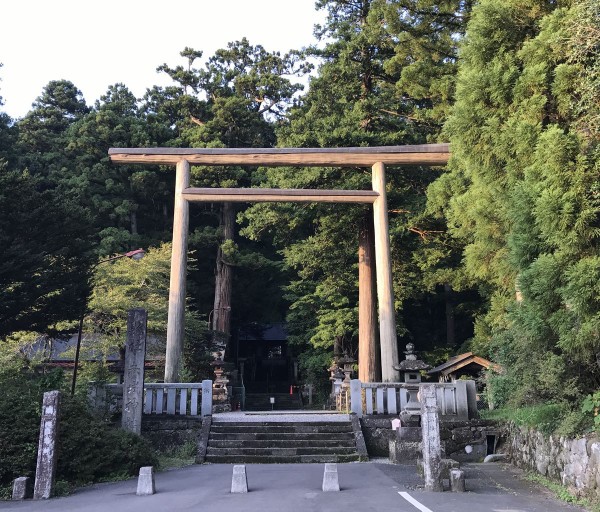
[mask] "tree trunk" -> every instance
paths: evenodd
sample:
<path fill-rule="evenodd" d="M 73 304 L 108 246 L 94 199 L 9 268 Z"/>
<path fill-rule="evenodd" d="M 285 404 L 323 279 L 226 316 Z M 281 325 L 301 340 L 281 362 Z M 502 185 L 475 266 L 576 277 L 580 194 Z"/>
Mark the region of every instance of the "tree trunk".
<path fill-rule="evenodd" d="M 138 228 L 137 215 L 135 211 L 134 211 L 130 214 L 131 234 L 134 235 L 138 235 Z"/>
<path fill-rule="evenodd" d="M 221 216 L 222 242 L 217 251 L 214 304 L 213 308 L 212 325 L 212 330 L 224 333 L 229 336 L 231 331 L 230 320 L 233 277 L 233 267 L 226 261 L 226 257 L 223 252 L 223 245 L 226 241 L 234 239 L 235 211 L 232 203 L 223 203 Z"/>
<path fill-rule="evenodd" d="M 452 288 L 450 284 L 446 283 L 444 284 L 445 300 L 446 326 L 446 345 L 450 347 L 455 346 L 455 328 L 454 305 L 454 293 Z"/>
<path fill-rule="evenodd" d="M 336 361 L 342 357 L 343 353 L 343 338 L 340 336 L 336 336 L 334 339 L 334 359 L 336 359 Z"/>
<path fill-rule="evenodd" d="M 358 254 L 359 266 L 359 353 L 358 358 L 359 374 L 358 378 L 364 382 L 381 382 L 381 359 L 377 323 L 375 273 L 374 242 L 373 220 L 370 215 L 366 215 L 359 234 L 359 249 Z"/>

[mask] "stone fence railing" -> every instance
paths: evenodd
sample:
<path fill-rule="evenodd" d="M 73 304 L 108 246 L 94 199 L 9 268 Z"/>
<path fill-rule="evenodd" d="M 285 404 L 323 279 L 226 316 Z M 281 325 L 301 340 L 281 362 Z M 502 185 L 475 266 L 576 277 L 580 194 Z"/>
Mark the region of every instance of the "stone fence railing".
<path fill-rule="evenodd" d="M 207 416 L 212 414 L 212 380 L 205 380 L 200 383 L 144 383 L 143 414 L 167 414 L 189 416 Z M 88 400 L 93 410 L 116 412 L 122 410 L 123 384 L 108 384 L 91 382 L 88 391 Z"/>
<path fill-rule="evenodd" d="M 352 380 L 350 384 L 350 411 L 361 417 L 365 415 L 395 415 L 403 413 L 420 414 L 419 389 L 420 384 L 396 383 L 364 383 L 359 380 Z M 476 390 L 474 381 L 461 380 L 451 383 L 435 383 L 439 411 L 442 421 L 463 421 L 477 417 Z"/>

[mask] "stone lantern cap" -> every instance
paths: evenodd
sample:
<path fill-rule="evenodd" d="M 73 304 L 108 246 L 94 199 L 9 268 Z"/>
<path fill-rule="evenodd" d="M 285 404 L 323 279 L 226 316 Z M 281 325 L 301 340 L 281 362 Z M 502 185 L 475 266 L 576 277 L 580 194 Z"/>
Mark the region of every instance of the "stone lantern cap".
<path fill-rule="evenodd" d="M 413 371 L 427 370 L 432 367 L 424 362 L 424 361 L 417 359 L 417 356 L 414 350 L 414 344 L 410 343 L 406 345 L 406 352 L 405 350 L 406 359 L 394 367 L 395 370 L 406 372 Z"/>
<path fill-rule="evenodd" d="M 334 379 L 338 379 L 342 380 L 345 378 L 345 374 L 341 368 L 338 368 L 335 372 L 333 376 Z"/>
<path fill-rule="evenodd" d="M 339 365 L 352 364 L 356 363 L 356 360 L 351 357 L 347 354 L 345 354 L 337 360 L 338 364 Z"/>
<path fill-rule="evenodd" d="M 210 363 L 211 366 L 218 367 L 222 367 L 225 363 L 222 358 L 222 354 L 220 353 L 218 353 L 216 359 Z"/>

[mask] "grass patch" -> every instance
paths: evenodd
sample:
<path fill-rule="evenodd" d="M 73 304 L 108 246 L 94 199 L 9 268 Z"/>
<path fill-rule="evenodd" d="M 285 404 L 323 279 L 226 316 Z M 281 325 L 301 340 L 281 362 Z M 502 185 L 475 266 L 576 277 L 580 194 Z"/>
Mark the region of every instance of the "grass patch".
<path fill-rule="evenodd" d="M 583 413 L 579 409 L 574 409 L 568 404 L 562 403 L 542 404 L 532 406 L 517 408 L 506 407 L 492 410 L 484 410 L 480 411 L 481 418 L 491 420 L 511 422 L 519 426 L 534 428 L 547 435 L 551 434 L 573 438 L 591 432 L 593 428 L 591 416 Z"/>
<path fill-rule="evenodd" d="M 168 469 L 184 467 L 194 464 L 197 451 L 196 443 L 192 441 L 189 441 L 181 445 L 174 447 L 169 450 L 164 451 L 157 454 L 159 464 L 158 464 L 161 469 Z"/>
<path fill-rule="evenodd" d="M 591 501 L 585 498 L 574 496 L 569 490 L 559 483 L 551 480 L 546 477 L 536 473 L 529 472 L 525 474 L 525 478 L 530 481 L 541 485 L 551 491 L 559 500 L 572 504 L 584 507 L 591 512 L 600 512 L 600 503 Z"/>
<path fill-rule="evenodd" d="M 532 427 L 541 432 L 547 434 L 552 434 L 561 424 L 564 418 L 568 416 L 570 411 L 565 404 L 540 404 L 540 405 L 518 408 L 519 409 L 504 408 L 492 410 L 480 411 L 481 417 L 484 419 L 513 422 L 518 426 Z"/>

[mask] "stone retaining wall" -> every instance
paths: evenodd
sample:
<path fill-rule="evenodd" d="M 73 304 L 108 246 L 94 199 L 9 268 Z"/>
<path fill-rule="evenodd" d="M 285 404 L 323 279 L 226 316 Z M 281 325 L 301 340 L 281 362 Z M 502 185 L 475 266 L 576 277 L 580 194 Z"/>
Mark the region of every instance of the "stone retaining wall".
<path fill-rule="evenodd" d="M 462 461 L 480 461 L 486 456 L 487 448 L 487 435 L 494 435 L 498 439 L 504 435 L 495 422 L 482 420 L 471 420 L 469 421 L 441 423 L 440 428 L 440 435 L 446 456 Z M 389 441 L 395 438 L 395 433 L 391 427 L 391 420 L 398 417 L 396 415 L 376 415 L 372 416 L 364 416 L 360 420 L 369 455 L 373 457 L 389 457 Z M 468 444 L 474 448 L 471 454 L 466 454 L 465 448 Z"/>
<path fill-rule="evenodd" d="M 162 450 L 167 450 L 184 444 L 189 441 L 196 443 L 200 434 L 202 423 L 201 417 L 196 417 L 162 414 L 164 415 L 144 415 L 142 419 L 142 436 L 152 443 L 155 448 Z"/>
<path fill-rule="evenodd" d="M 600 439 L 594 436 L 578 439 L 570 439 L 563 437 L 547 436 L 533 429 L 510 425 L 507 447 L 512 462 L 519 467 L 536 471 L 540 474 L 549 478 L 560 482 L 576 495 L 593 494 L 600 495 Z"/>

